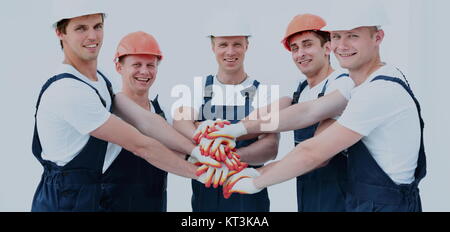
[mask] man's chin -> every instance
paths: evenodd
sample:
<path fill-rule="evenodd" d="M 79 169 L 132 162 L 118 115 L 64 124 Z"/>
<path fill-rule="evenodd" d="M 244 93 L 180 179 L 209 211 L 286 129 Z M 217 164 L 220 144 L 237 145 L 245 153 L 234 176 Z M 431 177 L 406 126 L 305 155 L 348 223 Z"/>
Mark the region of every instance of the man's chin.
<path fill-rule="evenodd" d="M 93 54 L 85 56 L 85 60 L 88 61 L 96 61 L 98 57 L 98 54 Z"/>

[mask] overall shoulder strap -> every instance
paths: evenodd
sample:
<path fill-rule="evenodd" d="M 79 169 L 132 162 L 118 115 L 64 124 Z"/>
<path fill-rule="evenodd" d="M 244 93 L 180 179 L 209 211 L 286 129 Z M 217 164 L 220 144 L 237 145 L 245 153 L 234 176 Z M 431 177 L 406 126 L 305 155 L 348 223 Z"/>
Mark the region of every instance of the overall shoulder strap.
<path fill-rule="evenodd" d="M 159 95 L 158 95 L 154 98 L 155 99 L 151 101 L 153 108 L 154 106 L 155 112 L 155 113 L 159 115 L 165 119 L 166 120 L 168 119 L 165 117 L 165 113 L 164 112 L 161 108 L 159 103 L 158 100 Z"/>
<path fill-rule="evenodd" d="M 252 85 L 252 86 L 246 88 L 242 90 L 241 91 L 241 95 L 247 98 L 252 99 L 253 99 L 260 84 L 261 83 L 256 80 L 255 79 Z"/>
<path fill-rule="evenodd" d="M 204 89 L 204 98 L 205 104 L 208 101 L 212 99 L 213 93 L 213 88 L 214 76 L 210 75 L 208 76 L 207 76 Z"/>
<path fill-rule="evenodd" d="M 297 104 L 299 100 L 299 98 L 301 94 L 308 84 L 306 80 L 304 81 L 299 83 L 297 90 L 298 91 L 295 91 L 293 95 L 293 99 L 291 104 L 294 105 L 292 104 Z"/>
<path fill-rule="evenodd" d="M 321 91 L 318 95 L 318 98 L 320 98 L 324 96 L 327 88 L 328 86 L 329 80 L 327 80 L 324 85 Z"/>
<path fill-rule="evenodd" d="M 260 84 L 261 83 L 256 80 L 254 80 L 253 85 L 241 91 L 241 93 L 244 97 L 245 95 L 245 115 L 248 116 L 250 112 L 251 104 L 253 101 L 255 95 Z"/>
<path fill-rule="evenodd" d="M 342 74 L 335 78 L 335 80 L 337 80 L 343 77 L 349 77 L 349 74 L 345 73 Z"/>
<path fill-rule="evenodd" d="M 423 179 L 426 175 L 426 159 L 424 147 L 423 136 L 424 123 L 423 119 L 421 115 L 421 109 L 420 105 L 418 101 L 414 95 L 409 85 L 399 78 L 395 77 L 380 75 L 374 78 L 371 82 L 377 81 L 381 80 L 394 82 L 399 84 L 406 90 L 413 100 L 415 104 L 417 109 L 420 122 L 421 136 L 421 141 L 418 160 L 417 165 L 417 167 L 415 171 L 415 180 L 414 182 L 417 186 L 421 179 Z"/>
<path fill-rule="evenodd" d="M 97 70 L 97 72 L 105 81 L 107 85 L 108 91 L 110 95 L 112 102 L 114 99 L 115 95 L 112 87 L 112 83 L 109 80 L 104 74 Z"/>

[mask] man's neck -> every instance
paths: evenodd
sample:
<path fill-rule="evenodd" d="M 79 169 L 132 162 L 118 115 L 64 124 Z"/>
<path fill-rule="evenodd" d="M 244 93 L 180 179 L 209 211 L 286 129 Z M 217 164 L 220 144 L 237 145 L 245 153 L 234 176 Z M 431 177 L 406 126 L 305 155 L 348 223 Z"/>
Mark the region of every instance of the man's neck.
<path fill-rule="evenodd" d="M 217 77 L 220 83 L 230 85 L 236 85 L 240 84 L 246 80 L 248 76 L 242 68 L 241 70 L 234 72 L 227 72 L 219 70 Z"/>
<path fill-rule="evenodd" d="M 149 97 L 148 99 L 149 94 L 148 90 L 147 92 L 137 93 L 130 90 L 126 88 L 123 88 L 123 93 L 129 98 L 137 104 L 143 108 L 147 110 L 150 110 Z"/>
<path fill-rule="evenodd" d="M 332 65 L 328 63 L 316 73 L 307 77 L 307 81 L 310 88 L 313 88 L 327 78 L 330 74 L 334 72 L 334 69 L 330 66 Z"/>
<path fill-rule="evenodd" d="M 67 64 L 73 66 L 76 70 L 89 79 L 93 81 L 98 81 L 97 74 L 97 60 L 88 61 L 84 61 L 80 59 L 71 59 L 70 57 L 66 56 L 63 62 L 65 64 Z"/>
<path fill-rule="evenodd" d="M 373 59 L 373 60 L 359 68 L 355 69 L 349 70 L 349 75 L 355 83 L 355 86 L 358 86 L 365 82 L 369 77 L 372 74 L 380 68 L 386 64 L 382 62 L 381 61 L 379 56 L 378 56 Z"/>

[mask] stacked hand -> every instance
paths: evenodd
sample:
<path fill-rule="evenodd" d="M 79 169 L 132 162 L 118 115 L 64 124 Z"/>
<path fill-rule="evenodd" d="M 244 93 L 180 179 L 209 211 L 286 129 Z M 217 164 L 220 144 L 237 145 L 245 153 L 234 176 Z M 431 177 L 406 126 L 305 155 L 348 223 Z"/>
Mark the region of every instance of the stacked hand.
<path fill-rule="evenodd" d="M 253 181 L 255 177 L 260 176 L 260 174 L 256 169 L 252 168 L 247 168 L 235 174 L 230 177 L 225 183 L 223 188 L 223 192 L 224 198 L 228 199 L 231 195 L 232 193 L 249 194 L 253 194 L 258 192 L 262 190 L 263 189 L 259 189 L 255 186 Z"/>
<path fill-rule="evenodd" d="M 250 181 L 252 185 L 247 184 L 251 177 L 255 177 L 260 174 L 254 169 L 247 169 L 248 164 L 240 161 L 240 157 L 236 152 L 236 138 L 242 135 L 246 134 L 246 130 L 242 123 L 232 124 L 228 121 L 216 120 L 217 121 L 207 120 L 200 124 L 196 131 L 193 139 L 198 145 L 198 149 L 203 158 L 191 157 L 189 161 L 199 166 L 197 171 L 198 181 L 205 184 L 208 189 L 211 185 L 215 188 L 224 185 L 223 192 L 225 198 L 229 198 L 232 193 L 257 193 L 256 188 L 252 188 L 254 182 Z M 217 162 L 206 159 L 204 157 L 209 158 Z"/>

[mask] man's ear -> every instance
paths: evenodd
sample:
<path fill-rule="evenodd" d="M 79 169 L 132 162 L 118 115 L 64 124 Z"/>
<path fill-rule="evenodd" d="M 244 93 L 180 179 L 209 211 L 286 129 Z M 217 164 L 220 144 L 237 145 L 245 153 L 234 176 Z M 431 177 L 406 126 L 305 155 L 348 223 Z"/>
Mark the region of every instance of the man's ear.
<path fill-rule="evenodd" d="M 215 44 L 214 37 L 209 38 L 211 39 L 211 49 L 214 53 L 215 51 Z"/>
<path fill-rule="evenodd" d="M 375 42 L 378 44 L 376 45 L 380 45 L 384 38 L 384 30 L 378 30 L 375 34 Z"/>
<path fill-rule="evenodd" d="M 121 63 L 122 62 L 117 61 L 115 64 L 116 71 L 119 73 L 121 73 L 123 67 Z"/>
<path fill-rule="evenodd" d="M 328 41 L 324 44 L 325 52 L 325 53 L 328 57 L 331 53 L 331 43 L 332 42 Z"/>
<path fill-rule="evenodd" d="M 55 29 L 55 32 L 57 36 L 61 41 L 63 37 L 63 33 L 57 29 Z"/>

